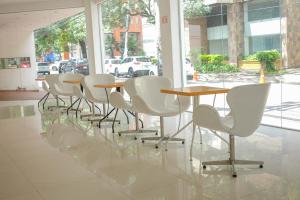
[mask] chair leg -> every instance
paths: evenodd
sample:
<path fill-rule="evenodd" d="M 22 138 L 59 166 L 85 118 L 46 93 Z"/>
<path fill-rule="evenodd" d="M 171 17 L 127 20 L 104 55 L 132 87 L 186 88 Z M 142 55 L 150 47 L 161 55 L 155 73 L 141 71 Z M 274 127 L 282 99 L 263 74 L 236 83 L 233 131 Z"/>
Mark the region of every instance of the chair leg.
<path fill-rule="evenodd" d="M 122 110 L 124 114 L 125 115 L 127 120 L 127 124 L 129 124 L 129 118 L 126 112 L 124 111 L 126 110 Z"/>
<path fill-rule="evenodd" d="M 48 96 L 49 96 L 49 92 L 47 92 L 38 102 L 38 107 L 39 107 L 41 102 Z"/>
<path fill-rule="evenodd" d="M 62 98 L 58 97 L 59 100 L 63 102 L 64 106 L 65 104 L 65 102 Z"/>
<path fill-rule="evenodd" d="M 155 148 L 158 148 L 161 143 L 165 141 L 178 141 L 182 143 L 183 145 L 185 141 L 185 139 L 172 137 L 166 136 L 164 134 L 164 122 L 163 117 L 160 116 L 160 126 L 161 136 L 157 137 L 145 137 L 141 139 L 143 144 L 146 141 L 144 140 L 159 141 L 155 144 Z"/>
<path fill-rule="evenodd" d="M 49 92 L 45 99 L 43 103 L 43 111 L 45 108 L 45 104 L 47 101 L 50 94 Z"/>
<path fill-rule="evenodd" d="M 76 111 L 76 119 L 78 117 L 78 113 L 79 109 L 82 99 L 83 98 L 80 98 Z"/>
<path fill-rule="evenodd" d="M 141 128 L 145 128 L 144 127 L 143 121 L 139 118 L 137 119 L 139 120 L 141 124 Z M 135 117 L 135 114 L 133 112 L 129 111 L 128 112 L 128 113 Z M 137 112 L 136 114 L 138 114 Z"/>
<path fill-rule="evenodd" d="M 209 165 L 231 165 L 232 167 L 232 175 L 233 177 L 237 177 L 236 168 L 235 170 L 235 165 L 259 165 L 260 168 L 263 168 L 264 161 L 259 161 L 241 160 L 236 160 L 235 157 L 235 142 L 234 137 L 233 135 L 229 135 L 229 142 L 230 156 L 228 160 L 212 161 L 202 162 L 203 169 L 206 169 L 206 166 Z"/>
<path fill-rule="evenodd" d="M 119 109 L 116 109 L 115 115 L 113 120 L 112 127 L 112 133 L 114 133 L 114 128 L 115 122 Z"/>
<path fill-rule="evenodd" d="M 129 130 L 123 131 L 119 131 L 118 134 L 120 136 L 123 134 L 130 134 L 135 133 L 135 135 L 134 139 L 136 140 L 137 138 L 137 134 L 140 133 L 155 133 L 157 136 L 157 132 L 159 131 L 155 130 L 149 130 L 141 129 L 139 128 L 139 124 L 138 124 L 140 119 L 138 117 L 138 113 L 136 113 L 134 114 L 128 111 L 129 113 L 135 117 L 135 130 Z"/>

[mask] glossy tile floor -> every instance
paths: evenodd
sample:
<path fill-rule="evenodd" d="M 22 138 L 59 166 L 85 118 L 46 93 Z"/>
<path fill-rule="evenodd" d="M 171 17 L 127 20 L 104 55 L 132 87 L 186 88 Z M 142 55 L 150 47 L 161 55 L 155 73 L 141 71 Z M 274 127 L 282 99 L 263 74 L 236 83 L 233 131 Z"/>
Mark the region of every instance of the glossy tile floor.
<path fill-rule="evenodd" d="M 1 116 L 0 123 L 0 200 L 115 200 L 129 199 L 136 200 L 146 199 L 153 200 L 186 200 L 190 199 L 199 200 L 286 200 L 300 200 L 300 133 L 267 127 L 260 127 L 252 137 L 237 139 L 237 157 L 245 159 L 265 160 L 265 165 L 263 169 L 255 167 L 239 167 L 237 179 L 231 178 L 230 167 L 210 167 L 204 172 L 199 164 L 202 160 L 227 159 L 227 148 L 224 142 L 207 131 L 203 131 L 203 145 L 199 141 L 199 135 L 197 135 L 194 150 L 195 154 L 192 162 L 189 161 L 189 151 L 191 127 L 187 128 L 180 136 L 186 138 L 186 144 L 168 144 L 168 152 L 163 149 L 156 150 L 150 143 L 141 144 L 140 140 L 135 141 L 130 135 L 120 137 L 116 134 L 112 134 L 110 125 L 103 125 L 101 129 L 91 127 L 89 123 L 76 120 L 74 116 L 69 117 L 56 111 L 41 113 L 36 106 L 38 101 L 24 101 L 20 102 L 0 102 L 0 107 L 17 106 L 29 106 L 34 105 L 34 115 L 10 116 Z M 166 132 L 172 132 L 176 131 L 177 118 L 170 118 L 165 121 Z M 143 116 L 144 123 L 155 128 L 159 123 L 158 118 Z M 125 121 L 120 113 L 122 122 L 118 130 L 128 128 Z M 184 123 L 190 119 L 191 114 L 187 113 L 183 115 Z M 8 115 L 4 111 L 0 115 Z"/>

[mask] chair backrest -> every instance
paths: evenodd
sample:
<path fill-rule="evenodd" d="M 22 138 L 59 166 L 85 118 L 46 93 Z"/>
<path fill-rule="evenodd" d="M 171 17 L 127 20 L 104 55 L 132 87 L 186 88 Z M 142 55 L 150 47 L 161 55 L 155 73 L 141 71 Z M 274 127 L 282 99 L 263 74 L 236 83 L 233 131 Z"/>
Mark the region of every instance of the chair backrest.
<path fill-rule="evenodd" d="M 72 73 L 63 73 L 65 74 L 60 74 L 59 77 L 59 81 L 62 86 L 63 84 L 63 89 L 65 90 L 69 90 L 69 91 L 73 90 L 73 87 L 76 86 L 79 88 L 80 85 L 78 84 L 76 85 L 68 83 L 64 83 L 64 81 L 69 80 L 82 80 L 84 76 L 82 74 L 74 73 L 76 74 Z"/>
<path fill-rule="evenodd" d="M 109 88 L 105 89 L 99 88 L 94 87 L 94 85 L 99 84 L 112 84 L 115 82 L 115 78 L 113 75 L 109 74 L 98 74 L 94 75 L 91 75 L 85 76 L 84 80 L 82 81 L 82 85 L 84 89 L 85 96 L 89 99 L 105 99 L 106 97 L 106 91 L 107 91 L 108 98 L 112 90 Z"/>
<path fill-rule="evenodd" d="M 263 114 L 266 103 L 268 96 L 270 86 L 270 82 L 265 84 L 260 84 L 244 85 L 235 87 L 230 90 L 227 96 L 227 102 L 231 110 L 231 114 L 234 120 L 234 124 L 230 132 L 231 134 L 239 136 L 244 137 L 248 136 L 254 133 L 255 130 L 259 127 Z"/>
<path fill-rule="evenodd" d="M 124 82 L 124 88 L 126 92 L 127 92 L 129 96 L 133 96 L 136 95 L 135 83 L 134 78 L 130 78 L 132 79 L 129 79 Z"/>
<path fill-rule="evenodd" d="M 165 77 L 153 76 L 145 76 L 143 77 L 139 77 L 134 80 L 136 92 L 138 96 L 139 96 L 144 100 L 146 104 L 152 107 L 157 107 L 157 105 L 165 105 L 166 101 L 169 99 L 166 94 L 160 92 L 161 89 L 165 89 L 172 88 L 172 85 L 171 80 Z"/>
<path fill-rule="evenodd" d="M 54 95 L 57 95 L 55 88 L 54 84 L 55 85 L 56 84 L 60 85 L 59 80 L 59 74 L 49 74 L 51 75 L 46 75 L 45 78 L 46 83 L 48 84 L 50 93 Z"/>
<path fill-rule="evenodd" d="M 49 87 L 46 81 L 43 81 L 42 83 L 42 87 L 44 91 L 49 92 Z"/>

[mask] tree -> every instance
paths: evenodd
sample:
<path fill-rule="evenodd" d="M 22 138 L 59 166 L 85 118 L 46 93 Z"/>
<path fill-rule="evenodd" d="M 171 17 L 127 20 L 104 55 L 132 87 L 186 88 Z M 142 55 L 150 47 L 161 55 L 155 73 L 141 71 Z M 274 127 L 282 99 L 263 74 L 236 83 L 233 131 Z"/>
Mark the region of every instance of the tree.
<path fill-rule="evenodd" d="M 209 12 L 209 6 L 208 6 L 203 3 L 203 0 L 185 0 L 184 3 L 184 16 L 186 19 L 190 19 L 199 17 L 203 16 Z"/>
<path fill-rule="evenodd" d="M 79 44 L 81 48 L 82 54 L 84 58 L 87 58 L 86 47 L 86 28 L 85 17 L 84 13 L 80 13 L 80 14 L 70 17 L 55 23 L 45 28 L 42 28 L 35 31 L 35 35 L 36 53 L 38 55 L 43 55 L 46 51 L 52 50 L 56 53 L 65 52 L 69 52 L 69 44 Z"/>

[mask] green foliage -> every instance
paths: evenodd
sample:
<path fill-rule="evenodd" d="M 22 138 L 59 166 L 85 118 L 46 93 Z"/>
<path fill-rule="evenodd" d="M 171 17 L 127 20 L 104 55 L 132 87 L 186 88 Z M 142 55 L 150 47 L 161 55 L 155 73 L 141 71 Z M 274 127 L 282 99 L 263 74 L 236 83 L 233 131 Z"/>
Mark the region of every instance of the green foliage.
<path fill-rule="evenodd" d="M 202 55 L 198 55 L 200 56 L 198 57 L 202 64 L 211 64 L 218 65 L 222 64 L 222 63 L 225 59 L 226 58 L 222 55 L 218 54 L 200 54 Z"/>
<path fill-rule="evenodd" d="M 202 51 L 201 49 L 191 49 L 190 52 L 189 56 L 192 64 L 194 65 L 195 69 L 199 68 L 200 67 L 200 63 L 201 63 L 199 59 L 198 58 L 199 54 L 200 55 Z"/>
<path fill-rule="evenodd" d="M 215 64 L 209 63 L 211 64 L 206 64 L 202 65 L 202 72 L 205 73 L 222 73 L 231 72 L 229 73 L 239 72 L 239 68 L 233 65 L 227 64 Z"/>
<path fill-rule="evenodd" d="M 199 17 L 203 16 L 209 12 L 209 6 L 208 6 L 203 3 L 203 0 L 185 0 L 184 3 L 184 16 L 186 19 L 190 19 Z"/>
<path fill-rule="evenodd" d="M 62 51 L 68 51 L 70 43 L 74 44 L 78 44 L 83 42 L 85 43 L 86 32 L 86 28 L 85 17 L 84 12 L 79 14 L 60 21 L 49 26 L 48 27 L 39 29 L 34 32 L 35 37 L 36 55 L 41 55 L 48 51 L 54 51 L 55 53 L 59 53 Z"/>
<path fill-rule="evenodd" d="M 244 60 L 249 61 L 257 61 L 257 57 L 256 54 L 252 54 L 247 56 L 246 57 L 245 55 Z"/>
<path fill-rule="evenodd" d="M 272 50 L 268 51 L 264 51 L 258 52 L 256 54 L 257 59 L 261 64 L 267 71 L 275 71 L 275 63 L 280 57 L 280 53 L 276 50 Z"/>

